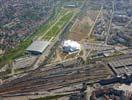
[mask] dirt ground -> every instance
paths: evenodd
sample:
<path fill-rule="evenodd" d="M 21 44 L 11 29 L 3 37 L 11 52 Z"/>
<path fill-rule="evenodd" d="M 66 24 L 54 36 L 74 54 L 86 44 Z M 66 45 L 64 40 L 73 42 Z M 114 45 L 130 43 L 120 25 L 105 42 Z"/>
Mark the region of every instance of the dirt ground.
<path fill-rule="evenodd" d="M 96 21 L 95 20 L 99 12 L 99 10 L 91 10 L 87 11 L 87 14 L 92 21 Z"/>
<path fill-rule="evenodd" d="M 76 56 L 77 56 L 78 53 L 69 54 L 65 53 L 64 54 L 61 50 L 57 49 L 55 55 L 53 62 L 58 62 L 62 61 L 73 58 Z M 79 54 L 80 54 L 80 53 L 79 52 Z"/>
<path fill-rule="evenodd" d="M 96 11 L 90 10 L 92 11 L 87 11 L 85 15 L 84 13 L 84 17 L 83 15 L 80 19 L 76 19 L 76 20 L 72 27 L 68 36 L 68 40 L 69 39 L 76 41 L 81 41 L 83 39 L 87 38 L 87 36 L 96 18 L 98 14 L 98 11 Z"/>

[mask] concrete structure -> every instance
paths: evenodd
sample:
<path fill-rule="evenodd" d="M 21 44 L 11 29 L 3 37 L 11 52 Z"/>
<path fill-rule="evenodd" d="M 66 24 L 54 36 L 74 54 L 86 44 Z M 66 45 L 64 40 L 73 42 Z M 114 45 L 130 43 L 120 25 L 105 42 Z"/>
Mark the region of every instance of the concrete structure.
<path fill-rule="evenodd" d="M 81 45 L 75 41 L 69 40 L 65 40 L 67 41 L 64 41 L 63 45 L 62 43 L 63 52 L 70 53 L 72 53 L 77 52 L 81 50 Z"/>
<path fill-rule="evenodd" d="M 25 50 L 33 54 L 37 55 L 38 54 L 42 54 L 44 50 L 48 47 L 49 43 L 48 41 L 35 41 Z"/>

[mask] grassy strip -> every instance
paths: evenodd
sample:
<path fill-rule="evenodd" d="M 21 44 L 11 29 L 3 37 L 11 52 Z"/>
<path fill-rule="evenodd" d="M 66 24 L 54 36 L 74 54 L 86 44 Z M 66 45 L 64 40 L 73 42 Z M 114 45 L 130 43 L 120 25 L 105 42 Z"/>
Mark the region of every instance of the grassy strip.
<path fill-rule="evenodd" d="M 59 21 L 59 22 L 56 23 L 51 29 L 52 30 L 49 30 L 43 38 L 43 39 L 48 40 L 49 40 L 53 37 L 55 37 L 64 26 L 71 18 L 72 17 L 74 13 L 73 12 L 69 12 L 69 13 L 62 17 Z"/>
<path fill-rule="evenodd" d="M 27 46 L 31 44 L 32 40 L 31 39 L 27 39 L 29 40 L 26 40 L 22 42 L 21 42 L 19 46 L 13 49 L 9 49 L 4 56 L 0 57 L 0 63 L 1 61 L 0 65 L 2 65 L 6 63 L 8 63 L 12 61 L 12 59 L 14 59 L 21 56 L 24 56 L 24 51 L 26 47 L 27 49 Z"/>
<path fill-rule="evenodd" d="M 37 31 L 37 33 L 39 33 L 37 36 L 38 38 L 43 35 L 46 31 L 46 30 L 50 29 L 48 28 L 52 26 L 50 25 L 53 25 L 59 17 L 59 16 L 63 15 L 66 11 L 66 9 L 60 9 L 62 10 L 57 10 L 55 13 L 54 18 L 49 21 L 48 23 L 41 26 L 39 28 Z M 59 12 L 59 13 L 58 14 L 58 12 Z"/>

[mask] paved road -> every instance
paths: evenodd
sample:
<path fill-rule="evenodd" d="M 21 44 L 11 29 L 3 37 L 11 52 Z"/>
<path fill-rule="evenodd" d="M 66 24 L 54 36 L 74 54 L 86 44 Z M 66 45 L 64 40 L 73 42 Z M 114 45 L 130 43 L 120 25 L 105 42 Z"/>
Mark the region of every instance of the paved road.
<path fill-rule="evenodd" d="M 103 9 L 103 5 L 102 5 L 100 10 L 98 14 L 92 27 L 91 28 L 89 34 L 88 32 L 88 37 L 90 37 L 96 24 L 96 23 L 100 16 Z"/>
<path fill-rule="evenodd" d="M 111 27 L 114 14 L 115 8 L 115 0 L 113 0 L 112 5 L 113 3 L 112 8 L 112 12 L 109 25 L 107 34 L 105 42 L 105 45 L 107 45 L 110 34 Z"/>

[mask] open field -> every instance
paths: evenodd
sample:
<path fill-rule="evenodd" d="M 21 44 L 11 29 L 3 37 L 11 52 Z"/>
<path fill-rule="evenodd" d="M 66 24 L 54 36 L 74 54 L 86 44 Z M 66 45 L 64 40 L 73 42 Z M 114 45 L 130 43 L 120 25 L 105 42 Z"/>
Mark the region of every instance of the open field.
<path fill-rule="evenodd" d="M 82 39 L 86 39 L 89 33 L 90 32 L 93 25 L 99 12 L 99 10 L 93 10 L 89 9 L 89 6 L 86 6 L 86 9 L 80 13 L 80 14 L 73 25 L 69 33 L 68 38 L 69 39 L 77 41 L 81 41 Z"/>
<path fill-rule="evenodd" d="M 90 30 L 92 22 L 90 18 L 89 20 L 89 17 L 85 16 L 87 17 L 83 17 L 83 18 L 79 20 L 78 18 L 76 21 L 70 32 L 68 36 L 68 40 L 69 39 L 77 41 L 80 41 L 85 38 Z"/>
<path fill-rule="evenodd" d="M 50 40 L 51 38 L 56 36 L 58 34 L 56 33 L 60 33 L 59 32 L 64 26 L 68 21 L 69 23 L 69 21 L 72 17 L 74 14 L 74 12 L 72 11 L 67 11 L 64 15 L 59 18 L 58 19 L 53 25 L 52 24 L 50 28 L 49 26 L 49 28 L 46 32 L 42 37 L 42 39 L 46 40 Z"/>

